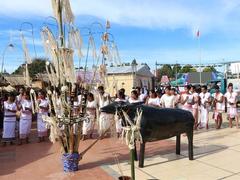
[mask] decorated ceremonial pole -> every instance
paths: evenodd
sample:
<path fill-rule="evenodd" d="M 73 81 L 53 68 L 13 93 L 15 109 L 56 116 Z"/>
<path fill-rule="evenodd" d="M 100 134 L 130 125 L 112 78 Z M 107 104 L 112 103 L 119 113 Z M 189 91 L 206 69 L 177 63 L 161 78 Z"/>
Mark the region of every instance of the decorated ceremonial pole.
<path fill-rule="evenodd" d="M 127 124 L 127 126 L 126 127 L 122 127 L 123 129 L 122 134 L 122 138 L 125 138 L 126 144 L 129 147 L 130 151 L 130 155 L 131 173 L 131 180 L 135 180 L 135 167 L 134 163 L 135 159 L 135 154 L 136 148 L 135 150 L 136 142 L 136 141 L 140 141 L 141 143 L 143 142 L 142 137 L 140 132 L 140 128 L 142 113 L 143 112 L 139 110 L 138 109 L 135 117 L 132 121 L 124 110 L 123 112 L 124 118 Z"/>

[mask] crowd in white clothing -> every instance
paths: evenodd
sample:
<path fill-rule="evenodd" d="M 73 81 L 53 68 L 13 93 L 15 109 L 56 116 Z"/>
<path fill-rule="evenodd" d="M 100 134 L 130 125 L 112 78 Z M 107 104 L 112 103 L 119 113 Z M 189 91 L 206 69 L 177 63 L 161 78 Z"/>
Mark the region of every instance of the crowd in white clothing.
<path fill-rule="evenodd" d="M 109 94 L 105 92 L 103 86 L 98 87 L 98 91 L 88 92 L 86 96 L 86 105 L 84 110 L 82 106 L 82 102 L 84 94 L 79 94 L 77 98 L 75 98 L 73 105 L 73 112 L 76 116 L 84 111 L 88 118 L 83 123 L 81 131 L 83 139 L 92 138 L 95 129 L 96 129 L 100 137 L 104 137 L 106 133 L 113 124 L 115 124 L 116 131 L 119 137 L 122 130 L 122 119 L 116 114 L 115 116 L 99 111 L 102 107 L 107 105 L 113 101 L 135 103 L 140 103 L 157 108 L 180 108 L 184 110 L 192 112 L 195 121 L 193 129 L 204 128 L 208 129 L 209 115 L 210 110 L 213 110 L 213 117 L 217 129 L 221 128 L 222 120 L 222 113 L 226 111 L 228 115 L 229 125 L 231 128 L 233 125 L 233 120 L 236 119 L 236 127 L 238 127 L 237 97 L 239 95 L 233 91 L 233 85 L 229 83 L 227 91 L 225 94 L 220 93 L 218 85 L 215 88 L 215 93 L 211 94 L 207 91 L 207 87 L 203 86 L 199 88 L 187 84 L 184 88 L 184 92 L 180 92 L 176 89 L 169 86 L 165 87 L 163 91 L 158 91 L 152 90 L 148 93 L 145 89 L 142 93 L 140 88 L 133 89 L 130 96 L 125 95 L 125 90 L 121 89 L 117 92 L 116 97 L 111 98 Z M 32 110 L 35 104 L 32 103 L 30 99 L 30 93 L 22 88 L 19 95 L 15 97 L 13 93 L 10 93 L 7 99 L 3 103 L 3 109 L 4 113 L 3 124 L 2 143 L 10 142 L 11 144 L 18 136 L 19 144 L 21 144 L 24 140 L 28 143 L 31 130 L 32 122 L 34 115 Z M 42 89 L 38 94 L 37 103 L 38 108 L 36 117 L 39 142 L 42 142 L 48 134 L 48 130 L 42 116 L 45 115 L 50 115 L 51 110 L 50 103 L 47 98 L 45 93 Z M 56 112 L 56 117 L 61 117 L 63 113 L 60 108 L 60 104 L 56 101 L 56 105 L 58 108 Z M 77 127 L 75 127 L 75 132 L 77 132 Z"/>

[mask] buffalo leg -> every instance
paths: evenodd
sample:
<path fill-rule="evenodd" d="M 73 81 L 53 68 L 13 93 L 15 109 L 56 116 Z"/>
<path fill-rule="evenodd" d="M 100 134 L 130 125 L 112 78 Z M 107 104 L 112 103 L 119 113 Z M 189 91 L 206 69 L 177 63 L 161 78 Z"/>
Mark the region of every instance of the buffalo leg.
<path fill-rule="evenodd" d="M 193 160 L 193 130 L 192 130 L 187 133 L 188 141 L 188 150 L 189 160 Z"/>
<path fill-rule="evenodd" d="M 138 161 L 137 152 L 136 142 L 134 142 L 134 157 L 135 161 Z"/>
<path fill-rule="evenodd" d="M 176 136 L 176 154 L 179 155 L 180 155 L 181 146 L 180 142 L 181 144 L 181 135 L 180 134 Z"/>
<path fill-rule="evenodd" d="M 144 166 L 144 161 L 145 147 L 145 142 L 144 142 L 140 144 L 140 148 L 139 161 L 139 168 L 143 168 Z"/>

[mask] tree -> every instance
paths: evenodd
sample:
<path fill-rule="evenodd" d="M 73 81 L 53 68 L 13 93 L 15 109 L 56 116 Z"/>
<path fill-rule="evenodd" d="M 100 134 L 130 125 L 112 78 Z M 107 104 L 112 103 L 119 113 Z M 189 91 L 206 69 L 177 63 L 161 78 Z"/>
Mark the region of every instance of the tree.
<path fill-rule="evenodd" d="M 194 68 L 193 67 L 192 65 L 185 65 L 185 67 L 184 65 L 180 71 L 180 73 L 187 73 L 192 72 L 196 72 L 198 71 Z"/>
<path fill-rule="evenodd" d="M 180 73 L 180 72 L 182 68 L 179 64 L 177 64 L 173 66 L 172 71 L 174 76 L 176 76 L 176 74 Z"/>
<path fill-rule="evenodd" d="M 216 72 L 217 70 L 212 66 L 207 66 L 209 67 L 205 67 L 203 70 L 203 72 Z"/>
<path fill-rule="evenodd" d="M 157 76 L 160 80 L 161 78 L 161 77 L 165 75 L 169 77 L 169 78 L 173 77 L 173 73 L 172 69 L 170 65 L 166 64 L 167 65 L 163 65 L 160 69 L 157 70 Z"/>
<path fill-rule="evenodd" d="M 47 60 L 46 58 L 37 58 L 35 59 L 34 59 L 32 63 L 28 65 L 29 70 L 29 74 L 32 79 L 36 74 L 41 73 L 45 73 L 46 71 L 45 64 Z M 23 64 L 17 68 L 12 74 L 19 74 L 23 75 L 25 71 L 25 64 Z"/>

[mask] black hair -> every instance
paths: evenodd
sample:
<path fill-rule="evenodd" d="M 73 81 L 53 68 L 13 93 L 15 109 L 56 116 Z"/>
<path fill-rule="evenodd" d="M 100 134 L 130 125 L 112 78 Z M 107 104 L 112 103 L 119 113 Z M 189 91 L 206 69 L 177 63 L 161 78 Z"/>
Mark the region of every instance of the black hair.
<path fill-rule="evenodd" d="M 172 91 L 176 92 L 176 89 L 175 88 L 171 88 Z"/>
<path fill-rule="evenodd" d="M 136 90 L 132 90 L 131 93 L 133 93 L 138 99 L 138 95 L 139 96 L 137 91 Z"/>
<path fill-rule="evenodd" d="M 122 91 L 125 95 L 125 90 L 126 89 L 122 88 L 118 91 Z"/>
<path fill-rule="evenodd" d="M 165 90 L 171 90 L 171 86 L 167 86 L 166 85 Z"/>
<path fill-rule="evenodd" d="M 103 86 L 99 86 L 98 89 L 99 90 L 100 90 L 104 91 L 104 87 Z"/>
<path fill-rule="evenodd" d="M 207 86 L 205 85 L 204 85 L 200 88 L 205 88 L 203 89 L 207 90 Z"/>
<path fill-rule="evenodd" d="M 216 86 L 214 87 L 217 91 L 218 90 L 220 89 L 218 85 L 214 85 Z"/>
<path fill-rule="evenodd" d="M 30 91 L 25 91 L 24 94 L 30 97 Z"/>
<path fill-rule="evenodd" d="M 94 97 L 93 93 L 89 93 L 86 95 L 94 99 Z"/>
<path fill-rule="evenodd" d="M 39 92 L 40 93 L 44 96 L 46 96 L 46 91 L 42 89 L 40 89 Z"/>
<path fill-rule="evenodd" d="M 123 90 L 121 88 L 118 92 L 118 96 L 123 99 L 125 99 L 125 94 Z"/>
<path fill-rule="evenodd" d="M 190 84 L 183 86 L 188 89 L 189 90 L 190 90 L 192 86 Z"/>
<path fill-rule="evenodd" d="M 228 89 L 230 87 L 233 87 L 233 83 L 229 83 L 228 85 Z"/>
<path fill-rule="evenodd" d="M 13 92 L 9 92 L 8 95 L 8 97 L 15 97 L 15 93 Z"/>

